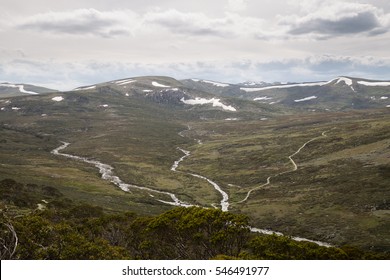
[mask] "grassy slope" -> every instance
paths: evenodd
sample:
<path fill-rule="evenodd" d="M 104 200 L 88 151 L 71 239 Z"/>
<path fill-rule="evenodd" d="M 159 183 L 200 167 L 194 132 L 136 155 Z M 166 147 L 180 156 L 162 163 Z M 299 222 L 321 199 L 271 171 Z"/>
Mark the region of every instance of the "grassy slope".
<path fill-rule="evenodd" d="M 327 241 L 337 244 L 351 243 L 355 245 L 385 250 L 389 250 L 390 208 L 389 210 L 390 184 L 389 170 L 390 166 L 390 130 L 388 125 L 390 117 L 385 110 L 379 113 L 347 113 L 335 115 L 324 115 L 298 116 L 262 122 L 243 123 L 239 122 L 227 123 L 209 123 L 200 125 L 196 128 L 204 135 L 204 145 L 194 147 L 193 156 L 186 161 L 182 168 L 196 172 L 212 178 L 227 189 L 233 202 L 238 202 L 244 198 L 248 190 L 264 184 L 269 176 L 294 169 L 288 157 L 307 141 L 327 131 L 326 135 L 308 144 L 294 159 L 298 166 L 298 171 L 286 173 L 271 179 L 271 184 L 255 191 L 245 203 L 233 204 L 233 211 L 242 212 L 251 216 L 256 226 L 278 230 L 293 235 L 299 235 Z"/>
<path fill-rule="evenodd" d="M 95 202 L 111 209 L 133 210 L 158 213 L 169 208 L 160 204 L 156 206 L 154 201 L 144 194 L 137 192 L 126 194 L 105 181 L 101 180 L 96 168 L 83 163 L 51 155 L 50 151 L 60 145 L 60 141 L 67 141 L 73 143 L 65 152 L 98 159 L 103 162 L 113 165 L 117 174 L 129 182 L 148 186 L 154 183 L 156 175 L 169 170 L 170 166 L 176 158 L 176 144 L 184 141 L 177 133 L 185 127 L 175 122 L 171 114 L 155 106 L 146 104 L 143 100 L 132 99 L 124 100 L 122 96 L 114 92 L 101 96 L 93 93 L 71 93 L 64 95 L 65 100 L 57 103 L 50 100 L 54 95 L 13 99 L 12 104 L 23 109 L 17 112 L 2 112 L 2 119 L 0 147 L 1 151 L 1 178 L 9 177 L 27 182 L 52 184 L 61 187 L 65 193 L 75 198 Z M 108 103 L 109 107 L 98 107 Z"/>

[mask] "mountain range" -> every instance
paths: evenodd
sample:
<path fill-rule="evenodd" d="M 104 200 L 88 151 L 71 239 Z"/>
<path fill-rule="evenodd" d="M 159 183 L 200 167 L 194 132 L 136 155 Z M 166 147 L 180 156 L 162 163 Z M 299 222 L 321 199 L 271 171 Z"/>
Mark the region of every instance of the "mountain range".
<path fill-rule="evenodd" d="M 217 98 L 222 99 L 234 98 L 249 101 L 254 101 L 259 104 L 278 105 L 286 106 L 293 109 L 304 109 L 314 111 L 339 111 L 352 109 L 384 108 L 390 106 L 389 96 L 390 86 L 390 81 L 383 81 L 346 77 L 338 77 L 329 81 L 298 83 L 284 83 L 248 82 L 237 84 L 232 84 L 196 79 L 177 80 L 167 77 L 140 77 L 117 80 L 93 85 L 84 86 L 74 89 L 75 91 L 98 90 L 110 88 L 126 95 L 138 95 L 161 102 L 166 102 L 190 104 L 212 104 L 223 109 L 227 108 L 214 102 Z M 24 84 L 0 83 L 0 97 L 6 97 L 57 92 L 56 90 Z"/>

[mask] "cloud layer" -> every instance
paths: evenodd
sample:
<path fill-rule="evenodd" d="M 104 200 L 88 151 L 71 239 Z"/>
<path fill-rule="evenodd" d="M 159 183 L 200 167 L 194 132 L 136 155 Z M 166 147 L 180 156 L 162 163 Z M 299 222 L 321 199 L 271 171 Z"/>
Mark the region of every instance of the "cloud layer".
<path fill-rule="evenodd" d="M 210 16 L 200 12 L 184 12 L 174 9 L 158 9 L 141 14 L 136 13 L 128 9 L 121 11 L 101 11 L 94 9 L 80 9 L 64 12 L 53 12 L 37 14 L 22 20 L 17 24 L 17 28 L 57 34 L 92 35 L 103 37 L 128 36 L 136 29 L 141 33 L 152 30 L 151 27 L 161 27 L 173 34 L 192 36 L 210 36 L 236 38 L 243 36 L 261 39 L 285 39 L 288 35 L 291 40 L 294 36 L 313 35 L 318 35 L 314 38 L 327 39 L 337 36 L 345 36 L 366 33 L 373 36 L 388 32 L 390 25 L 390 15 L 373 5 L 329 0 L 319 2 L 314 0 L 319 5 L 314 6 L 312 0 L 311 5 L 300 5 L 301 11 L 291 15 L 276 15 L 274 21 L 257 17 L 243 16 L 237 13 L 248 8 L 245 0 L 230 0 L 227 4 L 226 11 L 222 17 Z"/>
<path fill-rule="evenodd" d="M 324 55 L 322 56 L 311 56 L 301 59 L 287 59 L 273 60 L 266 62 L 248 60 L 212 61 L 196 61 L 188 63 L 151 63 L 147 64 L 118 61 L 107 62 L 95 61 L 87 61 L 76 63 L 65 63 L 57 61 L 39 61 L 27 59 L 18 59 L 0 63 L 0 75 L 4 81 L 15 82 L 21 82 L 28 81 L 32 83 L 57 89 L 68 90 L 78 87 L 117 79 L 148 75 L 165 75 L 180 79 L 192 78 L 209 79 L 222 82 L 238 83 L 246 80 L 271 82 L 275 81 L 284 82 L 324 81 L 346 74 L 358 77 L 388 80 L 390 71 L 390 60 L 379 60 L 372 57 L 357 57 Z"/>
<path fill-rule="evenodd" d="M 82 35 L 92 35 L 104 37 L 114 37 L 120 35 L 130 35 L 130 29 L 131 19 L 135 16 L 128 11 L 126 12 L 115 11 L 111 12 L 103 12 L 93 9 L 79 9 L 68 12 L 52 12 L 35 15 L 24 20 L 16 26 L 21 29 L 34 30 L 40 32 L 46 32 L 59 35 L 63 34 Z"/>
<path fill-rule="evenodd" d="M 131 35 L 135 30 L 138 34 L 156 32 L 153 28 L 158 27 L 162 28 L 174 35 L 198 36 L 210 36 L 235 38 L 241 35 L 253 35 L 257 32 L 262 29 L 263 20 L 249 17 L 242 17 L 237 14 L 228 12 L 222 17 L 210 17 L 203 13 L 182 12 L 175 9 L 152 11 L 140 15 L 130 10 L 104 12 L 93 9 L 80 9 L 67 12 L 53 12 L 38 14 L 21 20 L 15 25 L 20 29 L 31 30 L 59 35 L 63 34 L 80 36 L 89 35 L 109 38 L 119 36 Z"/>
<path fill-rule="evenodd" d="M 136 0 L 132 1 L 118 0 L 74 0 L 60 1 L 38 0 L 30 2 L 19 0 L 3 0 L 0 21 L 0 79 L 5 81 L 44 84 L 63 89 L 115 79 L 141 75 L 169 75 L 179 78 L 191 77 L 229 82 L 239 82 L 244 80 L 287 81 L 304 81 L 327 80 L 339 75 L 347 75 L 390 80 L 390 55 L 388 49 L 390 37 L 390 4 L 381 0 L 373 0 L 363 4 L 360 0 L 263 0 L 218 0 L 212 1 L 202 0 L 186 2 L 178 0 Z"/>
<path fill-rule="evenodd" d="M 172 32 L 177 34 L 183 34 L 191 36 L 219 36 L 223 37 L 229 35 L 229 28 L 228 30 L 229 23 L 226 18 L 218 19 L 213 19 L 208 17 L 204 14 L 200 13 L 186 13 L 180 12 L 174 9 L 172 9 L 165 11 L 153 12 L 147 13 L 144 17 L 144 24 L 152 24 L 163 27 Z"/>

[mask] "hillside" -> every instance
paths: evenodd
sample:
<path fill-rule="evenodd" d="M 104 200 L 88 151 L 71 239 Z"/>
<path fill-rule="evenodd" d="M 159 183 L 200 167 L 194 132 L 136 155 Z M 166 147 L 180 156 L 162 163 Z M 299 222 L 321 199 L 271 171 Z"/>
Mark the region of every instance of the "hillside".
<path fill-rule="evenodd" d="M 237 97 L 243 99 L 256 101 L 260 103 L 272 105 L 278 104 L 287 106 L 292 108 L 321 111 L 335 111 L 355 109 L 384 108 L 389 105 L 389 94 L 390 82 L 347 77 L 339 77 L 328 81 L 301 83 L 262 83 L 258 84 L 254 83 L 248 83 L 235 85 L 207 82 L 200 80 L 182 80 L 184 84 L 191 88 L 213 92 L 218 95 L 223 96 Z"/>
<path fill-rule="evenodd" d="M 56 92 L 57 90 L 50 89 L 33 85 L 25 84 L 18 84 L 4 83 L 0 83 L 0 98 L 13 97 L 17 96 L 43 94 L 45 93 Z"/>
<path fill-rule="evenodd" d="M 388 199 L 390 195 L 390 136 L 388 99 L 390 87 L 384 82 L 342 77 L 316 85 L 248 85 L 239 85 L 189 80 L 179 81 L 169 77 L 134 77 L 81 87 L 68 92 L 56 92 L 0 98 L 0 180 L 10 179 L 27 186 L 31 184 L 53 187 L 64 197 L 76 203 L 87 203 L 99 207 L 105 212 L 118 214 L 129 211 L 145 216 L 159 215 L 177 206 L 198 206 L 202 208 L 215 208 L 234 214 L 243 214 L 249 217 L 249 224 L 265 233 L 274 233 L 320 241 L 338 246 L 353 246 L 365 250 L 388 252 L 390 248 L 390 212 Z M 32 207 L 2 199 L 1 204 L 11 216 L 30 212 Z M 55 198 L 45 197 L 49 206 Z"/>
<path fill-rule="evenodd" d="M 40 210 L 24 214 L 16 218 L 7 218 L 4 214 L 0 215 L 2 239 L 0 254 L 1 260 L 14 259 L 27 259 L 86 260 L 153 259 L 157 260 L 190 259 L 200 260 L 275 259 L 387 259 L 388 255 L 381 253 L 369 253 L 347 246 L 340 248 L 324 247 L 308 242 L 297 242 L 288 237 L 251 234 L 248 228 L 248 217 L 215 209 L 189 208 L 178 207 L 156 216 L 147 217 L 128 212 L 113 214 L 106 214 L 102 208 L 86 204 L 78 204 L 64 197 L 57 189 L 35 185 L 23 185 L 11 180 L 2 180 L 0 184 L 0 192 L 11 202 L 25 206 L 29 204 L 33 207 L 34 199 L 40 206 Z M 30 195 L 23 195 L 28 191 Z"/>

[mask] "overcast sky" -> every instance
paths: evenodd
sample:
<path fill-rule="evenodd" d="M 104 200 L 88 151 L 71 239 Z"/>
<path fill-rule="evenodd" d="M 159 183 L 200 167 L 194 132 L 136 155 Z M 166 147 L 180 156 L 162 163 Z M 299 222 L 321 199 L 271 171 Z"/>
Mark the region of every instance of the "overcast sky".
<path fill-rule="evenodd" d="M 340 75 L 390 80 L 390 1 L 386 0 L 246 0 L 200 0 L 194 1 L 172 0 L 68 0 L 64 1 L 42 0 L 0 0 L 0 81 L 35 84 L 63 90 L 110 80 L 143 75 L 165 75 L 180 79 L 187 78 L 209 79 L 223 82 L 262 81 L 273 82 L 329 80 Z"/>

